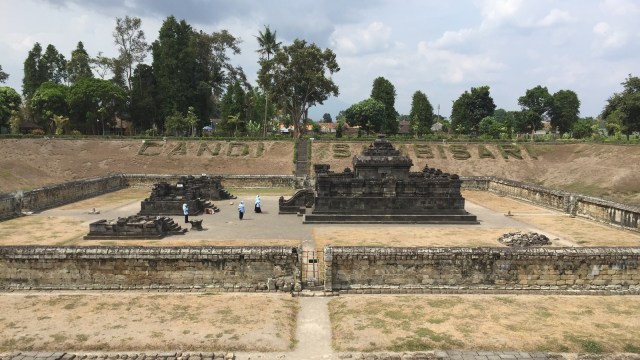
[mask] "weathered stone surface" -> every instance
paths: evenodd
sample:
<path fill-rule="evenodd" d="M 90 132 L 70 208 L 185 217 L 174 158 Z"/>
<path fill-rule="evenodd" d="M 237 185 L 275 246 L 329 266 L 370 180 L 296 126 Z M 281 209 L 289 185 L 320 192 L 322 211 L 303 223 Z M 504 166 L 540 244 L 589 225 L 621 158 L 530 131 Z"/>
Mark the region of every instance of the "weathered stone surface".
<path fill-rule="evenodd" d="M 332 274 L 325 279 L 325 290 L 353 293 L 366 293 L 378 289 L 385 293 L 451 293 L 502 292 L 545 292 L 568 293 L 640 293 L 640 248 L 433 248 L 335 247 L 325 248 L 326 274 Z"/>
<path fill-rule="evenodd" d="M 155 216 L 141 216 L 136 215 L 132 216 L 110 220 L 101 219 L 90 224 L 90 233 L 84 237 L 85 240 L 108 239 L 158 239 L 168 235 L 182 235 L 187 231 L 168 217 Z"/>
<path fill-rule="evenodd" d="M 334 173 L 329 170 L 329 165 L 319 164 L 314 166 L 316 174 L 315 195 L 312 214 L 305 214 L 305 223 L 338 223 L 342 222 L 353 223 L 371 222 L 382 223 L 477 223 L 477 218 L 464 210 L 465 201 L 460 192 L 461 182 L 458 176 L 425 166 L 422 172 L 409 172 L 413 162 L 409 157 L 400 153 L 381 135 L 361 154 L 353 158 L 353 170 L 347 168 L 341 173 Z"/>
<path fill-rule="evenodd" d="M 154 185 L 150 197 L 141 202 L 141 215 L 183 215 L 182 205 L 186 203 L 189 206 L 189 215 L 198 215 L 203 213 L 208 208 L 214 211 L 219 211 L 215 205 L 207 200 L 216 200 L 236 198 L 223 189 L 220 177 L 216 177 L 202 176 L 198 177 L 190 176 L 182 176 L 174 186 L 166 182 L 161 182 Z"/>
<path fill-rule="evenodd" d="M 274 287 L 269 290 L 281 290 L 275 284 L 279 282 L 290 285 L 294 280 L 298 262 L 297 255 L 291 252 L 291 248 L 271 247 L 182 247 L 0 247 L 0 290 L 21 289 L 43 290 L 68 289 L 87 289 L 120 290 L 147 289 L 212 289 L 220 291 L 256 291 L 260 284 L 266 284 L 269 278 Z M 275 268 L 279 269 L 278 274 L 273 273 Z"/>
<path fill-rule="evenodd" d="M 506 233 L 499 237 L 498 241 L 508 246 L 513 247 L 531 247 L 549 245 L 552 243 L 547 236 L 533 232 L 529 232 L 525 233 L 521 232 L 509 232 L 511 233 Z"/>

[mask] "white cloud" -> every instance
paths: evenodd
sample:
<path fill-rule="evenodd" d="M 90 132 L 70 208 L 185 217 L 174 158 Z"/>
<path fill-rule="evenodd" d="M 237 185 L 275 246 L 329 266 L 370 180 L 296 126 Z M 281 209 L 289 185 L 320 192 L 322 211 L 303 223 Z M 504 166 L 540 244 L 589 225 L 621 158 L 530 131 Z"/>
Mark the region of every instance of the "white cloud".
<path fill-rule="evenodd" d="M 602 6 L 607 12 L 617 16 L 631 16 L 636 15 L 640 12 L 640 8 L 637 4 L 632 1 L 628 0 L 605 0 L 602 2 Z"/>
<path fill-rule="evenodd" d="M 599 22 L 593 27 L 593 31 L 595 38 L 592 46 L 595 52 L 599 54 L 608 50 L 622 47 L 628 42 L 628 36 L 624 31 L 613 27 L 608 22 Z"/>
<path fill-rule="evenodd" d="M 575 22 L 576 19 L 569 14 L 568 12 L 557 9 L 552 9 L 543 19 L 538 22 L 538 26 L 547 27 Z"/>
<path fill-rule="evenodd" d="M 484 54 L 476 54 L 472 55 L 466 54 L 462 54 L 446 50 L 438 49 L 431 47 L 425 42 L 418 43 L 418 54 L 422 56 L 434 70 L 440 70 L 439 74 L 440 80 L 446 83 L 460 83 L 477 79 L 482 79 L 484 81 L 491 76 L 491 73 L 497 72 L 503 68 L 503 64 L 495 61 L 489 56 Z"/>
<path fill-rule="evenodd" d="M 380 52 L 388 49 L 392 46 L 391 37 L 392 31 L 390 27 L 381 22 L 372 22 L 365 27 L 353 26 L 340 26 L 334 31 L 330 38 L 330 43 L 333 49 L 338 53 L 344 53 L 352 55 L 365 53 Z"/>
<path fill-rule="evenodd" d="M 467 28 L 456 31 L 447 31 L 439 38 L 435 42 L 431 43 L 431 46 L 440 48 L 441 47 L 447 47 L 453 45 L 459 45 L 464 43 L 475 36 L 476 30 Z"/>
<path fill-rule="evenodd" d="M 509 20 L 517 14 L 523 5 L 523 0 L 480 0 L 479 4 L 483 18 L 481 29 L 484 28 L 497 26 L 504 22 Z"/>

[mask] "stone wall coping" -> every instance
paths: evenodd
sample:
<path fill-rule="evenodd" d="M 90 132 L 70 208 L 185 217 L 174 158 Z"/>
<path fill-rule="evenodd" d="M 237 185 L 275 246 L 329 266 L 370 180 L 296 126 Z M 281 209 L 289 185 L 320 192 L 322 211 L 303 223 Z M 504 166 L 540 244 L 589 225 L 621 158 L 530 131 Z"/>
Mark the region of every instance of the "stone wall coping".
<path fill-rule="evenodd" d="M 552 256 L 598 256 L 605 255 L 609 256 L 613 255 L 626 256 L 640 256 L 640 247 L 567 247 L 549 248 L 539 247 L 523 248 L 501 247 L 480 247 L 476 248 L 454 247 L 380 247 L 352 246 L 348 247 L 336 246 L 329 246 L 327 247 L 333 256 L 346 255 L 394 255 L 399 256 L 410 255 L 433 255 L 444 254 L 442 255 L 459 254 L 463 255 L 472 254 L 483 255 L 490 254 Z"/>
<path fill-rule="evenodd" d="M 152 256 L 157 258 L 170 257 L 205 257 L 215 255 L 225 256 L 232 255 L 241 255 L 245 256 L 260 255 L 292 255 L 292 248 L 288 247 L 234 247 L 230 246 L 218 247 L 138 247 L 134 246 L 128 247 L 86 247 L 18 246 L 2 246 L 0 249 L 0 258 L 5 257 L 37 258 L 48 257 L 74 257 L 78 258 L 89 257 L 94 258 L 98 257 L 111 259 L 123 257 L 128 258 L 132 256 Z"/>

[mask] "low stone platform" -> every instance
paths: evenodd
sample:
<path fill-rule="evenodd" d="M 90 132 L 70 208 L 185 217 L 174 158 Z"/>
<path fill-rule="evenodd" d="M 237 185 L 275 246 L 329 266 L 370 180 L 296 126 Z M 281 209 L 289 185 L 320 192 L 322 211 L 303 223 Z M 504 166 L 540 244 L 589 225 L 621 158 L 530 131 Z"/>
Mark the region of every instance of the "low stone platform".
<path fill-rule="evenodd" d="M 328 214 L 327 214 L 305 214 L 303 220 L 303 224 L 453 224 L 466 225 L 479 224 L 476 216 L 471 214 L 463 215 L 380 215 L 373 214 L 369 215 Z"/>
<path fill-rule="evenodd" d="M 84 238 L 84 240 L 108 240 L 129 239 L 133 240 L 140 239 L 160 239 L 168 235 L 182 235 L 188 230 L 183 228 L 172 219 L 168 217 L 161 217 L 133 215 L 112 220 L 101 219 L 90 224 L 90 232 Z"/>

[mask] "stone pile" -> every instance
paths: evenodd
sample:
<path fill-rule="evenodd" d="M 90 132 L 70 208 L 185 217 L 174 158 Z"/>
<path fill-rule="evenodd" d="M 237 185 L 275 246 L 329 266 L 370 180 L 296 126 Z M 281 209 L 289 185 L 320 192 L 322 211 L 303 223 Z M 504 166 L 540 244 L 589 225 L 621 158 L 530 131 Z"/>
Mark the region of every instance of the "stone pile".
<path fill-rule="evenodd" d="M 549 245 L 552 243 L 547 236 L 533 232 L 524 233 L 520 232 L 510 232 L 504 234 L 498 238 L 498 242 L 499 241 L 507 246 L 514 247 L 531 247 Z"/>

